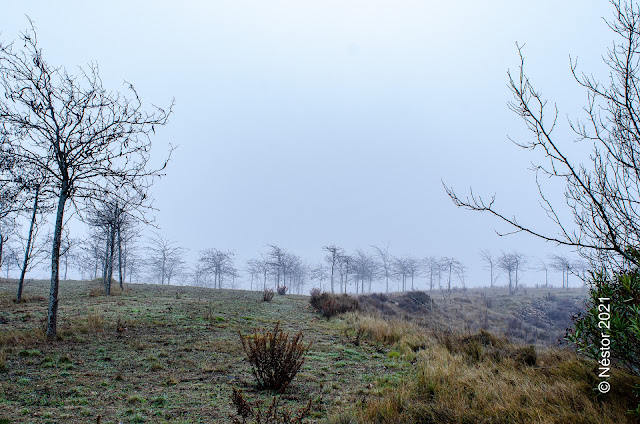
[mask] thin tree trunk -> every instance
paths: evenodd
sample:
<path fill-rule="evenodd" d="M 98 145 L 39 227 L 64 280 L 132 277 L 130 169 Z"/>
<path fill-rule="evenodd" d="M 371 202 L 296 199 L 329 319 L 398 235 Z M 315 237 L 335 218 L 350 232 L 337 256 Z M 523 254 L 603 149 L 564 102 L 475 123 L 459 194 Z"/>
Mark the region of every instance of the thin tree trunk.
<path fill-rule="evenodd" d="M 119 281 L 120 289 L 123 289 L 123 272 L 122 251 L 122 246 L 121 233 L 120 226 L 119 223 L 117 227 L 118 249 L 118 259 L 119 277 Z"/>
<path fill-rule="evenodd" d="M 47 316 L 47 330 L 46 335 L 49 340 L 55 339 L 57 335 L 57 322 L 59 279 L 59 261 L 61 240 L 62 232 L 63 218 L 66 201 L 68 197 L 68 182 L 63 179 L 58 203 L 56 220 L 54 230 L 54 234 L 52 252 L 51 256 L 52 260 L 51 269 L 51 283 L 49 301 Z"/>
<path fill-rule="evenodd" d="M 33 233 L 34 225 L 35 225 L 37 209 L 39 193 L 39 187 L 36 187 L 34 202 L 33 207 L 32 217 L 28 234 L 27 243 L 25 252 L 24 259 L 18 286 L 17 299 L 17 303 L 20 303 L 22 298 L 23 286 L 24 280 L 30 257 L 31 249 L 31 245 Z"/>
<path fill-rule="evenodd" d="M 108 269 L 107 278 L 105 282 L 105 292 L 108 297 L 110 295 L 112 276 L 113 278 L 113 266 L 115 251 L 115 240 L 116 224 L 117 223 L 113 222 L 111 228 L 109 240 L 109 246 Z"/>
<path fill-rule="evenodd" d="M 65 269 L 64 276 L 63 280 L 65 281 L 67 280 L 68 266 L 68 249 L 67 252 L 66 251 L 64 259 L 65 261 Z"/>
<path fill-rule="evenodd" d="M 106 283 L 106 281 L 108 270 L 109 247 L 109 232 L 108 229 L 105 233 L 105 238 L 106 242 L 105 249 L 105 253 L 103 267 L 103 283 Z"/>
<path fill-rule="evenodd" d="M 492 289 L 494 280 L 493 277 L 493 265 L 491 262 L 490 267 L 490 278 L 491 278 L 490 282 L 490 286 Z"/>

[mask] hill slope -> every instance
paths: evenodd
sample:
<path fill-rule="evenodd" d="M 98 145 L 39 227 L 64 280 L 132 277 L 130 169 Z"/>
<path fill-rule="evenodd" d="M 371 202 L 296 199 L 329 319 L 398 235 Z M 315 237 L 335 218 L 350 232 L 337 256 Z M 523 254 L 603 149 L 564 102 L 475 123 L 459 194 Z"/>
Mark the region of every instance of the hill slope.
<path fill-rule="evenodd" d="M 236 332 L 271 326 L 279 320 L 287 332 L 303 331 L 305 340 L 314 343 L 301 372 L 282 398 L 285 405 L 300 406 L 311 398 L 314 408 L 309 422 L 477 422 L 465 419 L 465 409 L 476 408 L 467 417 L 477 417 L 487 407 L 481 384 L 492 397 L 513 379 L 513 393 L 537 395 L 545 383 L 558 399 L 548 409 L 565 422 L 624 422 L 627 400 L 618 393 L 601 402 L 591 395 L 590 366 L 559 350 L 539 352 L 536 367 L 521 365 L 517 356 L 508 356 L 519 349 L 504 340 L 496 353 L 494 347 L 447 332 L 443 333 L 394 317 L 372 317 L 361 313 L 325 320 L 311 309 L 306 296 L 276 296 L 271 303 L 262 302 L 261 293 L 169 286 L 133 285 L 111 297 L 101 296 L 99 285 L 83 282 L 62 283 L 59 330 L 61 339 L 51 343 L 44 342 L 42 329 L 46 306 L 46 284 L 31 284 L 27 303 L 13 304 L 13 284 L 0 284 L 0 423 L 60 423 L 117 422 L 227 423 L 234 411 L 229 398 L 234 387 L 243 390 L 247 399 L 269 401 L 274 394 L 257 391 Z M 496 416 L 521 417 L 522 422 L 545 422 L 532 420 L 520 410 L 538 408 L 539 400 L 516 407 L 507 401 L 500 406 L 514 411 L 495 409 Z M 409 405 L 423 405 L 411 416 Z M 498 364 L 490 354 L 506 357 Z M 485 422 L 505 422 L 489 416 Z M 505 377 L 493 378 L 496 369 Z"/>

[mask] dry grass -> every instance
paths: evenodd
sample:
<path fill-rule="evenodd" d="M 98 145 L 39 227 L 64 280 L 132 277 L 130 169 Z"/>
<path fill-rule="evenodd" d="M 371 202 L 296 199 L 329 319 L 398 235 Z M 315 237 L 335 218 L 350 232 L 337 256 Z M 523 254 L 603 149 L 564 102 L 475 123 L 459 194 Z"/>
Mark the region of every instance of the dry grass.
<path fill-rule="evenodd" d="M 400 352 L 399 358 L 413 364 L 399 382 L 385 386 L 379 390 L 377 396 L 369 396 L 349 411 L 336 415 L 331 419 L 331 423 L 393 423 L 410 422 L 443 423 L 612 423 L 637 422 L 625 412 L 638 402 L 631 394 L 631 389 L 638 381 L 620 372 L 610 383 L 618 389 L 599 399 L 593 389 L 598 383 L 593 364 L 583 361 L 570 351 L 554 348 L 537 348 L 515 344 L 502 337 L 497 337 L 485 331 L 474 334 L 459 334 L 448 332 L 435 332 L 405 321 L 389 321 L 381 317 L 351 315 L 347 322 L 354 328 L 360 328 L 372 342 L 387 344 L 395 352 Z"/>

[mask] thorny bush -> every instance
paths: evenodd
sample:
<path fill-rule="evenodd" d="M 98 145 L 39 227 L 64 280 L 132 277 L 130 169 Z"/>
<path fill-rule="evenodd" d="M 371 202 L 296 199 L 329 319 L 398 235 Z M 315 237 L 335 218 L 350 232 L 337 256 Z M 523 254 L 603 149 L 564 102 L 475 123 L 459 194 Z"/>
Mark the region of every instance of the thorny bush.
<path fill-rule="evenodd" d="M 280 327 L 280 322 L 277 322 L 273 330 L 257 329 L 250 336 L 244 336 L 238 331 L 243 348 L 252 367 L 252 372 L 258 382 L 258 388 L 275 390 L 283 392 L 297 374 L 304 362 L 304 357 L 310 348 L 311 343 L 305 345 L 302 340 L 304 336 L 300 330 L 291 340 L 289 333 L 282 331 Z"/>

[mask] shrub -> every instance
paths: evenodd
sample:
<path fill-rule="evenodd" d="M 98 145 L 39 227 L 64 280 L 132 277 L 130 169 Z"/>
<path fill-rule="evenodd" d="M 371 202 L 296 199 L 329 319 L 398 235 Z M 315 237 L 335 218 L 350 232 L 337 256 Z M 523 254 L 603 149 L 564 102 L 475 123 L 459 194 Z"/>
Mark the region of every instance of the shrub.
<path fill-rule="evenodd" d="M 274 293 L 273 289 L 265 289 L 263 293 L 263 302 L 270 302 L 273 298 L 274 297 Z"/>
<path fill-rule="evenodd" d="M 351 311 L 360 310 L 360 305 L 359 300 L 346 294 L 337 295 L 324 292 L 322 292 L 318 289 L 312 289 L 311 294 L 310 303 L 315 309 L 319 311 L 328 319 L 335 315 Z"/>
<path fill-rule="evenodd" d="M 252 368 L 252 372 L 258 382 L 258 388 L 284 391 L 298 372 L 304 362 L 304 357 L 312 344 L 305 345 L 302 341 L 303 335 L 301 331 L 290 340 L 289 333 L 282 332 L 279 321 L 271 332 L 265 329 L 254 330 L 253 334 L 246 337 L 239 331 L 240 340 Z"/>
<path fill-rule="evenodd" d="M 625 370 L 635 377 L 640 377 L 640 270 L 634 269 L 610 275 L 606 273 L 592 273 L 591 277 L 589 294 L 584 313 L 578 313 L 574 318 L 574 327 L 567 330 L 566 338 L 570 343 L 574 344 L 579 352 L 596 361 L 608 361 L 601 366 L 607 367 L 609 363 Z M 610 359 L 600 355 L 603 350 L 609 352 Z M 639 252 L 632 250 L 632 254 L 640 256 Z M 638 415 L 640 415 L 640 405 L 638 405 Z M 636 390 L 640 389 L 637 385 Z"/>
<path fill-rule="evenodd" d="M 279 286 L 277 290 L 278 294 L 281 295 L 285 295 L 287 291 L 287 287 L 285 286 Z"/>
<path fill-rule="evenodd" d="M 277 397 L 274 397 L 271 403 L 266 410 L 262 410 L 260 402 L 251 403 L 245 399 L 241 391 L 233 387 L 232 398 L 232 402 L 235 407 L 237 416 L 233 418 L 233 424 L 245 424 L 250 422 L 257 424 L 299 424 L 303 423 L 305 418 L 309 416 L 312 404 L 310 399 L 306 405 L 295 412 L 287 408 L 281 408 Z"/>

